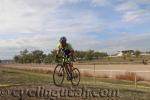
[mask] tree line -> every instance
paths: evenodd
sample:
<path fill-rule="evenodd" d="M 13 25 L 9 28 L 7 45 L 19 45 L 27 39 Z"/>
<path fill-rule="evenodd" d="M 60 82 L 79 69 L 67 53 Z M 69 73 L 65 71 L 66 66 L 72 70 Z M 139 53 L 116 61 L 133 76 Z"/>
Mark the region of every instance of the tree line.
<path fill-rule="evenodd" d="M 55 62 L 56 50 L 52 50 L 50 53 L 46 54 L 41 50 L 28 51 L 26 48 L 25 50 L 21 51 L 20 50 L 20 54 L 15 56 L 14 57 L 14 61 L 17 63 L 23 63 L 21 64 L 30 63 L 39 63 L 37 64 L 43 63 L 47 64 L 49 63 L 53 63 Z M 108 56 L 108 54 L 104 52 L 100 52 L 92 50 L 83 51 L 79 51 L 77 49 L 74 53 L 75 56 L 77 60 L 90 60 L 102 58 Z"/>

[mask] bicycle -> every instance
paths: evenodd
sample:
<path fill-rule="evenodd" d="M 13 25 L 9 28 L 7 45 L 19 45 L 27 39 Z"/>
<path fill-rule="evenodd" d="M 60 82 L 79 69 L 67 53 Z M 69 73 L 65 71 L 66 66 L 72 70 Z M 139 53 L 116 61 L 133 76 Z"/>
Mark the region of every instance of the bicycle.
<path fill-rule="evenodd" d="M 73 68 L 75 67 L 71 66 L 73 67 L 71 72 L 71 69 L 68 68 L 72 67 L 70 66 L 71 62 L 71 59 L 67 57 L 68 56 L 64 54 L 62 55 L 64 56 L 55 58 L 58 60 L 58 58 L 62 59 L 62 61 L 57 61 L 58 64 L 56 66 L 54 70 L 53 77 L 53 81 L 56 86 L 61 86 L 64 80 L 65 74 L 67 75 L 67 79 L 69 82 L 70 80 L 73 86 L 78 86 L 80 81 L 80 70 L 79 72 L 78 68 Z"/>

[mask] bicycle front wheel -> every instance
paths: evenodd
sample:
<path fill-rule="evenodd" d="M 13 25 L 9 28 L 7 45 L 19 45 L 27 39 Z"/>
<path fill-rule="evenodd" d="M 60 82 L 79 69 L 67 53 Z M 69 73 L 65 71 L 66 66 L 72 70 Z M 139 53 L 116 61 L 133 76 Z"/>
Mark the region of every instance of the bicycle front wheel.
<path fill-rule="evenodd" d="M 80 71 L 76 68 L 75 67 L 72 71 L 72 80 L 71 81 L 73 86 L 78 86 L 80 81 Z"/>
<path fill-rule="evenodd" d="M 65 75 L 63 66 L 58 64 L 55 68 L 54 70 L 53 77 L 53 81 L 56 86 L 61 86 L 64 80 L 64 77 Z"/>

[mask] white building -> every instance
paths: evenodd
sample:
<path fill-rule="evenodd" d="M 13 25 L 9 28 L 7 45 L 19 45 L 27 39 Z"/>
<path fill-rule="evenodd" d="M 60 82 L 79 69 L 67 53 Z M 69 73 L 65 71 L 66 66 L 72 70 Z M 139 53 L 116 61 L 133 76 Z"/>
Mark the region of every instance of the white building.
<path fill-rule="evenodd" d="M 131 53 L 129 54 L 134 55 L 135 51 L 134 53 L 134 50 L 124 50 L 122 51 L 118 51 L 117 55 L 116 56 L 120 57 L 124 55 L 122 54 Z"/>

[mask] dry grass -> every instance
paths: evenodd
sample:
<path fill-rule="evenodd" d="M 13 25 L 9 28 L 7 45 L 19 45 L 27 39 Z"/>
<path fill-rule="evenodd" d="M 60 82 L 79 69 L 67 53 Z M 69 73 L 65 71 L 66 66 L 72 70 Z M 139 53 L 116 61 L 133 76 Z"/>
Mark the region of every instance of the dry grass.
<path fill-rule="evenodd" d="M 105 74 L 101 75 L 96 75 L 96 78 L 109 78 L 109 75 Z"/>
<path fill-rule="evenodd" d="M 45 73 L 48 74 L 52 74 L 53 72 L 53 70 L 49 70 Z"/>
<path fill-rule="evenodd" d="M 81 72 L 81 76 L 90 77 L 94 77 L 94 75 L 92 73 L 85 71 L 82 73 Z"/>
<path fill-rule="evenodd" d="M 108 78 L 110 77 L 106 74 L 100 75 L 98 74 L 94 75 L 94 73 L 87 71 L 83 71 L 81 74 L 81 76 L 87 77 L 91 77 L 102 78 Z"/>
<path fill-rule="evenodd" d="M 137 74 L 133 72 L 126 72 L 126 73 L 121 75 L 120 73 L 120 75 L 116 75 L 116 77 L 115 78 L 120 80 L 124 80 L 135 81 L 135 76 L 136 76 L 136 80 L 139 81 L 144 81 L 144 78 L 140 76 L 136 75 Z"/>
<path fill-rule="evenodd" d="M 32 69 L 26 68 L 28 69 L 22 69 L 24 70 L 34 72 L 38 73 L 51 74 L 53 73 L 53 70 L 49 70 L 39 69 L 34 69 L 30 68 Z"/>

